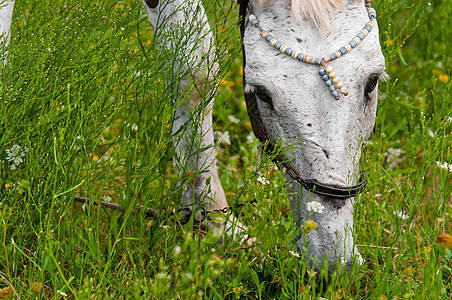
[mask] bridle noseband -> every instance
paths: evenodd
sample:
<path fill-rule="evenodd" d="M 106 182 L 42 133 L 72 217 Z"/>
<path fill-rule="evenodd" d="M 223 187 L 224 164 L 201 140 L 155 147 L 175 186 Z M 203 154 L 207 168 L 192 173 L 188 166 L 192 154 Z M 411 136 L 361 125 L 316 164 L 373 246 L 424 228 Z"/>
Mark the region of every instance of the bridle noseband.
<path fill-rule="evenodd" d="M 368 22 L 361 32 L 350 42 L 334 53 L 321 59 L 316 58 L 299 53 L 285 46 L 278 42 L 267 32 L 260 28 L 257 18 L 253 16 L 253 22 L 249 21 L 261 31 L 261 36 L 272 46 L 284 53 L 303 62 L 320 65 L 319 73 L 335 98 L 339 100 L 339 92 L 346 96 L 348 93 L 336 76 L 331 66 L 327 66 L 326 63 L 343 55 L 355 48 L 360 42 L 370 31 L 372 27 Z M 318 195 L 339 199 L 345 199 L 353 197 L 364 191 L 368 182 L 366 173 L 362 171 L 358 184 L 354 186 L 341 186 L 322 183 L 314 179 L 303 179 L 295 169 L 289 165 L 287 161 L 281 156 L 276 156 L 273 160 L 281 170 L 282 167 L 290 177 L 301 185 L 307 190 Z M 274 152 L 275 148 L 269 139 L 261 119 L 257 105 L 255 92 L 245 92 L 245 98 L 247 110 L 254 133 L 261 143 L 265 145 L 265 150 L 270 153 Z M 242 43 L 243 66 L 245 70 L 246 60 L 246 55 L 243 41 L 246 24 L 246 17 L 249 6 L 249 0 L 239 0 L 239 20 Z M 371 0 L 366 0 L 365 4 L 371 21 L 376 18 L 376 12 L 370 7 Z M 243 84 L 246 84 L 245 72 L 243 72 Z"/>

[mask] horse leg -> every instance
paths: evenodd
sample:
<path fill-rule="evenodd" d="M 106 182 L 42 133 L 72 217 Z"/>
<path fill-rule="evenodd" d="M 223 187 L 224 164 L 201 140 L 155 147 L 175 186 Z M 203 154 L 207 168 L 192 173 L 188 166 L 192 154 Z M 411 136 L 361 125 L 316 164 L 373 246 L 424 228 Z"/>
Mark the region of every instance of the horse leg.
<path fill-rule="evenodd" d="M 212 116 L 213 96 L 215 88 L 214 78 L 218 69 L 213 41 L 213 37 L 202 2 L 198 0 L 185 1 L 181 0 L 147 0 L 145 5 L 146 11 L 157 36 L 156 41 L 164 47 L 172 49 L 177 56 L 174 73 L 183 75 L 178 88 L 178 101 L 182 103 L 176 108 L 173 124 L 173 136 L 178 136 L 174 141 L 176 154 L 175 163 L 180 176 L 192 176 L 193 181 L 185 186 L 182 196 L 181 207 L 195 209 L 201 206 L 207 211 L 229 208 L 219 177 L 215 156 Z M 243 226 L 233 218 L 229 218 L 228 224 L 234 224 L 227 229 L 225 233 L 234 235 L 242 230 Z M 215 226 L 207 221 L 205 225 L 213 229 L 224 228 L 224 221 L 221 225 Z M 169 37 L 177 36 L 178 30 L 181 34 L 178 39 L 180 42 L 176 44 Z M 195 218 L 200 219 L 201 215 L 199 210 Z M 174 49 L 183 44 L 182 48 Z M 160 30 L 160 35 L 156 32 Z"/>
<path fill-rule="evenodd" d="M 192 92 L 187 95 L 186 101 L 177 108 L 175 114 L 175 119 L 173 123 L 173 136 L 177 137 L 177 132 L 184 132 L 179 137 L 174 139 L 174 143 L 176 154 L 175 164 L 178 170 L 180 176 L 189 176 L 191 182 L 187 183 L 182 193 L 182 198 L 181 207 L 197 207 L 202 206 L 207 211 L 227 208 L 228 206 L 224 191 L 219 178 L 215 155 L 214 140 L 214 136 L 212 128 L 212 112 L 213 100 L 208 103 L 204 103 L 201 95 L 196 92 Z M 197 220 L 200 218 L 200 213 L 198 212 Z"/>
<path fill-rule="evenodd" d="M 14 5 L 14 1 L 2 1 L 0 5 L 0 47 L 1 53 L 2 55 L 4 51 L 8 46 L 10 38 L 10 30 L 11 24 Z M 6 64 L 7 58 L 7 54 L 6 52 L 5 55 L 3 62 L 3 66 L 7 65 Z"/>

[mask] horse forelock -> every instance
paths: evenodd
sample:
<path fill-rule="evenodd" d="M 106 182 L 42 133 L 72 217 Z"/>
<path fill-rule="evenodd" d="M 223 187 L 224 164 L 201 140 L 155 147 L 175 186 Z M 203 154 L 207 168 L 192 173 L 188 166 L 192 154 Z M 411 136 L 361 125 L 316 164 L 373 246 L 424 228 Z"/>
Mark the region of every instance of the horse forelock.
<path fill-rule="evenodd" d="M 334 13 L 343 8 L 343 0 L 285 0 L 291 5 L 291 9 L 293 17 L 297 23 L 301 23 L 305 19 L 311 20 L 321 31 L 326 32 L 331 29 L 330 21 Z M 257 4 L 261 5 L 268 4 L 272 2 L 272 0 L 256 0 Z M 354 0 L 357 2 L 361 2 L 363 0 Z"/>

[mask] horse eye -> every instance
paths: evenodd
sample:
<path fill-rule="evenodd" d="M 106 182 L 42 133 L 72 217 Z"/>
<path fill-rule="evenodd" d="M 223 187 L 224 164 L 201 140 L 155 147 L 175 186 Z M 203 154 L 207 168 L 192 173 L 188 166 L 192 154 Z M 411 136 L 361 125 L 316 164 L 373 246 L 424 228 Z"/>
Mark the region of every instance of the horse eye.
<path fill-rule="evenodd" d="M 364 95 L 367 101 L 371 100 L 370 99 L 370 95 L 375 89 L 377 85 L 379 77 L 379 74 L 371 74 L 367 81 L 365 88 L 365 93 Z"/>
<path fill-rule="evenodd" d="M 153 8 L 157 7 L 159 1 L 157 0 L 149 0 L 145 1 L 146 5 L 151 8 Z"/>
<path fill-rule="evenodd" d="M 272 110 L 274 109 L 272 98 L 270 94 L 265 88 L 261 86 L 257 86 L 255 89 L 255 93 L 258 98 L 269 105 Z"/>

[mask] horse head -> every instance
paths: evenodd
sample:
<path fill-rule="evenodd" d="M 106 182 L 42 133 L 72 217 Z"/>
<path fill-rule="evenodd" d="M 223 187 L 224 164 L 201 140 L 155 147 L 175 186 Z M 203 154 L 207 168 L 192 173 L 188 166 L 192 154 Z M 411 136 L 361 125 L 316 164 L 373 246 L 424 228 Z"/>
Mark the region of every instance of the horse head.
<path fill-rule="evenodd" d="M 339 260 L 350 269 L 353 256 L 361 258 L 354 245 L 353 232 L 353 196 L 363 190 L 363 177 L 358 170 L 362 144 L 370 136 L 374 126 L 377 106 L 378 79 L 385 74 L 385 61 L 381 50 L 375 12 L 370 6 L 370 1 L 348 0 L 276 0 L 270 1 L 255 0 L 243 4 L 241 10 L 245 21 L 242 25 L 242 36 L 244 60 L 244 87 L 249 113 L 255 134 L 262 141 L 268 143 L 267 148 L 272 148 L 278 144 L 284 144 L 289 150 L 280 161 L 286 161 L 282 166 L 285 172 L 294 217 L 298 227 L 303 229 L 298 241 L 298 247 L 306 262 L 318 270 L 327 256 L 329 271 L 334 269 Z M 249 9 L 246 17 L 244 8 Z"/>

